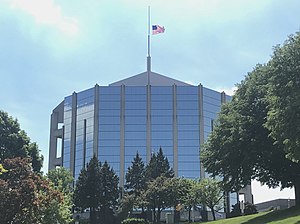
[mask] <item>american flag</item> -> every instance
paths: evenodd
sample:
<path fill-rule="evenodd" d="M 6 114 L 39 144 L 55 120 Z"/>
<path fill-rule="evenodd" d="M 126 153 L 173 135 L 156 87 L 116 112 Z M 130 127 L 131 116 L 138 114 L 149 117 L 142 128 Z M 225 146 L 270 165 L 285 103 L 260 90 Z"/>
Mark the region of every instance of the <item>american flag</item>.
<path fill-rule="evenodd" d="M 165 29 L 164 26 L 156 25 L 152 25 L 152 35 L 155 35 L 160 33 L 164 33 Z"/>

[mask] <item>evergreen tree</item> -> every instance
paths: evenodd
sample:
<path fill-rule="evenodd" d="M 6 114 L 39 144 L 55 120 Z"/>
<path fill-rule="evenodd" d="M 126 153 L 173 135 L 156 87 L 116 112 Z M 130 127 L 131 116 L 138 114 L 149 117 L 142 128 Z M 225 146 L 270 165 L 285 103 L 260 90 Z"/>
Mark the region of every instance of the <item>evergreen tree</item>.
<path fill-rule="evenodd" d="M 129 191 L 129 193 L 132 193 L 136 195 L 137 196 L 139 195 L 141 191 L 145 189 L 145 175 L 144 177 L 145 170 L 145 166 L 143 161 L 139 154 L 137 153 L 132 163 L 131 167 L 128 167 L 128 169 L 125 178 L 126 180 L 125 189 Z"/>
<path fill-rule="evenodd" d="M 155 179 L 160 176 L 164 176 L 168 178 L 170 178 L 174 177 L 174 172 L 172 168 L 171 169 L 167 158 L 167 157 L 164 156 L 162 148 L 160 148 L 158 153 L 157 154 L 156 156 L 155 152 L 151 157 L 149 164 L 146 166 L 145 175 L 147 179 L 147 180 L 151 180 Z"/>
<path fill-rule="evenodd" d="M 106 161 L 103 165 L 98 161 L 97 156 L 94 156 L 87 165 L 87 169 L 83 168 L 76 183 L 74 195 L 74 200 L 75 206 L 83 211 L 85 209 L 89 208 L 90 212 L 90 218 L 91 224 L 97 223 L 97 217 L 96 213 L 100 212 L 101 216 L 100 223 L 113 223 L 112 219 L 113 217 L 113 212 L 116 208 L 119 196 L 118 182 L 119 180 L 117 176 L 113 170 Z"/>
<path fill-rule="evenodd" d="M 90 209 L 90 214 L 91 224 L 96 223 L 96 216 L 95 212 L 97 211 L 99 207 L 101 202 L 100 200 L 100 196 L 102 192 L 102 184 L 100 178 L 100 165 L 98 160 L 96 156 L 94 156 L 87 165 L 87 167 L 81 170 L 76 185 L 74 195 L 74 202 L 76 207 L 81 209 L 82 211 L 88 208 Z"/>
<path fill-rule="evenodd" d="M 119 180 L 118 176 L 115 174 L 114 170 L 110 167 L 106 161 L 105 161 L 100 170 L 100 180 L 101 184 L 100 191 L 100 208 L 101 218 L 100 223 L 113 223 L 113 212 L 116 210 L 118 202 L 119 194 L 119 190 L 118 186 Z"/>

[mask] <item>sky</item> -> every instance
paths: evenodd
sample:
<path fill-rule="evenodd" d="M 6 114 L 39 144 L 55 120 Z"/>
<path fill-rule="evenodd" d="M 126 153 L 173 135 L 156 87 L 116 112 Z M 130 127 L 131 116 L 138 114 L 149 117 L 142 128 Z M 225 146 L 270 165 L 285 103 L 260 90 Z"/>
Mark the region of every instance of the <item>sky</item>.
<path fill-rule="evenodd" d="M 146 71 L 148 17 L 147 6 L 151 4 L 151 24 L 164 25 L 165 33 L 151 37 L 152 70 L 161 74 L 196 85 L 201 83 L 206 87 L 232 94 L 236 84 L 242 81 L 247 73 L 252 71 L 256 64 L 266 63 L 271 57 L 274 46 L 284 43 L 288 36 L 299 31 L 300 1 L 296 0 L 175 0 L 96 0 L 80 1 L 58 0 L 0 0 L 0 109 L 5 111 L 17 119 L 32 141 L 37 142 L 45 158 L 44 167 L 46 173 L 48 165 L 48 149 L 50 116 L 53 109 L 67 96 L 94 86 L 95 84 L 106 85 L 142 72 Z M 270 190 L 266 187 L 261 187 L 259 183 L 253 182 L 254 203 L 279 198 L 294 198 L 293 190 Z"/>

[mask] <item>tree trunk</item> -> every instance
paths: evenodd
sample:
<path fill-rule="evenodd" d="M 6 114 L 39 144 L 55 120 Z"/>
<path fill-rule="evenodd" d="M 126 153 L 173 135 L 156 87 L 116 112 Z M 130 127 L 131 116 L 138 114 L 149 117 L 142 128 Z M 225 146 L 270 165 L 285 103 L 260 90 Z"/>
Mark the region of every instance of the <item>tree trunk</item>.
<path fill-rule="evenodd" d="M 216 220 L 214 208 L 212 208 L 214 207 L 210 208 L 212 212 L 213 220 Z"/>
<path fill-rule="evenodd" d="M 190 224 L 191 220 L 191 206 L 189 206 L 189 211 L 188 209 L 189 213 L 189 218 L 188 219 Z"/>
<path fill-rule="evenodd" d="M 298 207 L 300 207 L 300 180 L 296 180 L 298 181 L 295 181 L 294 187 L 295 191 L 295 205 Z"/>
<path fill-rule="evenodd" d="M 90 207 L 90 222 L 91 224 L 95 224 L 95 215 L 94 208 L 92 207 Z"/>
<path fill-rule="evenodd" d="M 159 207 L 157 213 L 157 223 L 159 224 L 160 222 L 161 211 Z"/>
<path fill-rule="evenodd" d="M 153 211 L 153 221 L 155 224 L 156 220 L 156 210 L 154 206 Z"/>

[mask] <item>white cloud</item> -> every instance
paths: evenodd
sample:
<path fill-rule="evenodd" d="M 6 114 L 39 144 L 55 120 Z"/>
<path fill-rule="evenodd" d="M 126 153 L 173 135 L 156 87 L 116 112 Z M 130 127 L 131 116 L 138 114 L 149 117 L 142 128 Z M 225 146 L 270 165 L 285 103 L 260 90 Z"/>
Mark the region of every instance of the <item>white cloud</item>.
<path fill-rule="evenodd" d="M 52 0 L 11 0 L 9 2 L 12 9 L 16 10 L 20 10 L 28 14 L 34 18 L 37 24 L 39 24 L 51 26 L 70 36 L 75 36 L 78 32 L 78 21 L 74 18 L 63 15 L 61 7 Z"/>
<path fill-rule="evenodd" d="M 237 88 L 235 85 L 234 87 L 228 88 L 219 87 L 215 88 L 216 91 L 223 92 L 223 91 L 227 94 L 225 95 L 230 95 L 230 96 L 234 95 L 237 89 Z"/>

